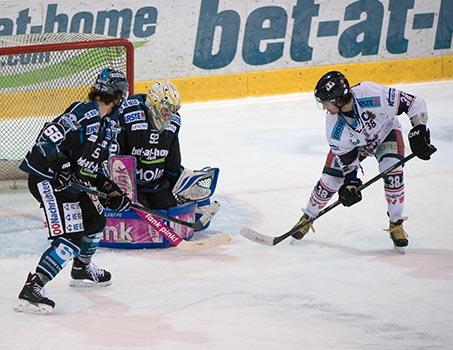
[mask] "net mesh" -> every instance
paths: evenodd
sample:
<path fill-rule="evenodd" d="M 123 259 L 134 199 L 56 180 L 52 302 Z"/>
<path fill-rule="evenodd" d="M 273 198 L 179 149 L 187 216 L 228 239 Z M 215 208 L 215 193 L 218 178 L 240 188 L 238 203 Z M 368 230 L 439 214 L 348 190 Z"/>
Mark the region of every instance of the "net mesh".
<path fill-rule="evenodd" d="M 126 40 L 88 34 L 72 33 L 57 33 L 53 34 L 38 34 L 7 36 L 0 36 L 0 180 L 26 179 L 26 174 L 19 170 L 18 166 L 37 136 L 39 131 L 45 122 L 53 119 L 62 113 L 73 102 L 86 100 L 90 88 L 101 68 L 109 67 L 126 73 L 128 62 L 127 50 L 130 50 Z M 129 84 L 133 84 L 133 77 L 128 76 Z M 108 41 L 114 42 L 113 46 L 107 46 Z"/>

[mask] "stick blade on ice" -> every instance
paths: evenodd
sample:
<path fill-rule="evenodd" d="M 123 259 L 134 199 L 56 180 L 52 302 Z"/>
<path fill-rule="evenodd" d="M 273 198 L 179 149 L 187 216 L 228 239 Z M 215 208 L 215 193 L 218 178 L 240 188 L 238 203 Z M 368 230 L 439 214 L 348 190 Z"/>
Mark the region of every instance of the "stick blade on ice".
<path fill-rule="evenodd" d="M 183 241 L 176 246 L 178 249 L 183 250 L 190 251 L 203 250 L 213 248 L 226 243 L 232 240 L 228 234 L 222 234 L 214 237 L 202 240 L 196 241 Z"/>
<path fill-rule="evenodd" d="M 273 246 L 275 245 L 274 241 L 275 237 L 264 235 L 248 227 L 244 227 L 240 229 L 240 234 L 244 237 L 254 242 L 268 246 Z"/>

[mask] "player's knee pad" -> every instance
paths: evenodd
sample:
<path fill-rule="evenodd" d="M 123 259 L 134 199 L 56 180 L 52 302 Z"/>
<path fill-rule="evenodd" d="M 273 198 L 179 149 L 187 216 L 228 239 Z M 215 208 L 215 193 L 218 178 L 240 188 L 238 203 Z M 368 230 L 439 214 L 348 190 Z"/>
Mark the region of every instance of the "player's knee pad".
<path fill-rule="evenodd" d="M 379 171 L 382 172 L 392 166 L 400 160 L 400 158 L 396 156 L 388 156 L 380 159 L 379 164 Z M 402 172 L 403 168 L 403 166 L 399 166 L 394 170 Z"/>
<path fill-rule="evenodd" d="M 82 258 L 83 259 L 89 259 L 93 256 L 97 249 L 99 245 L 100 240 L 102 236 L 102 232 L 98 232 L 98 233 L 82 236 L 81 241 L 80 251 L 78 255 L 78 257 Z"/>
<path fill-rule="evenodd" d="M 377 147 L 375 152 L 375 156 L 379 163 L 386 158 L 392 158 L 396 159 L 395 162 L 400 159 L 404 158 L 404 143 L 401 131 L 399 130 L 393 129 L 388 135 L 382 143 Z"/>
<path fill-rule="evenodd" d="M 385 191 L 392 192 L 401 191 L 404 187 L 404 176 L 403 167 L 399 166 L 384 176 L 384 183 Z M 381 159 L 379 163 L 379 168 L 380 172 L 382 172 L 394 165 L 400 159 L 393 157 L 386 157 Z"/>
<path fill-rule="evenodd" d="M 384 182 L 384 189 L 386 201 L 387 201 L 388 211 L 391 221 L 396 221 L 403 218 L 404 203 L 405 199 L 404 182 L 404 178 L 403 167 L 399 166 L 390 172 L 386 174 L 383 178 Z M 379 168 L 381 172 L 387 169 L 393 165 L 399 160 L 395 157 L 386 157 L 381 159 L 379 163 Z"/>
<path fill-rule="evenodd" d="M 344 182 L 344 178 L 343 177 L 335 176 L 325 173 L 323 173 L 320 180 L 318 181 L 317 188 L 318 188 L 327 192 L 326 194 L 331 196 L 335 193 L 336 193 L 343 183 Z"/>
<path fill-rule="evenodd" d="M 37 267 L 36 271 L 43 274 L 48 277 L 49 280 L 52 280 L 64 267 L 69 261 L 79 254 L 80 248 L 72 242 L 67 239 L 62 237 L 59 237 L 54 240 L 49 248 L 42 255 Z"/>
<path fill-rule="evenodd" d="M 323 173 L 322 176 L 314 188 L 311 194 L 307 207 L 303 209 L 304 213 L 310 216 L 315 216 L 328 202 L 338 190 L 341 186 L 344 180 L 342 177 L 334 176 L 329 174 Z"/>

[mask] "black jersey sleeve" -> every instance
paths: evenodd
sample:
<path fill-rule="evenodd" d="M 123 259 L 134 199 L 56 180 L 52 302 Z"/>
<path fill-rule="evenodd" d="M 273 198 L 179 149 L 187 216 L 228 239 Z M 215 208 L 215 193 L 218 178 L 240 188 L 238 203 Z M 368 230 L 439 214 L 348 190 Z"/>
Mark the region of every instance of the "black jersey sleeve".
<path fill-rule="evenodd" d="M 178 136 L 176 135 L 173 140 L 170 148 L 170 152 L 167 158 L 164 176 L 169 182 L 172 188 L 180 176 L 182 170 L 181 165 L 181 156 L 179 140 Z"/>

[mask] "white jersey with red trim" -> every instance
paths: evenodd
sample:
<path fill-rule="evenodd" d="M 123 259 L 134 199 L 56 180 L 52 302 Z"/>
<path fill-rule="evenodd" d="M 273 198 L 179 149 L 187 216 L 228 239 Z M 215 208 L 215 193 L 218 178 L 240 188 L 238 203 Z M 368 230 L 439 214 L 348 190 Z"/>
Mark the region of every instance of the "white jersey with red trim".
<path fill-rule="evenodd" d="M 358 156 L 350 160 L 346 165 L 342 156 L 356 150 L 361 154 L 372 155 L 393 129 L 401 130 L 401 125 L 397 117 L 404 112 L 408 115 L 413 125 L 426 124 L 427 118 L 427 112 L 426 105 L 423 99 L 393 88 L 384 86 L 371 82 L 363 82 L 351 88 L 354 101 L 353 105 L 354 117 L 349 117 L 341 113 L 335 114 L 326 113 L 326 134 L 328 142 L 332 151 L 343 166 L 348 166 L 351 170 L 358 165 Z"/>

